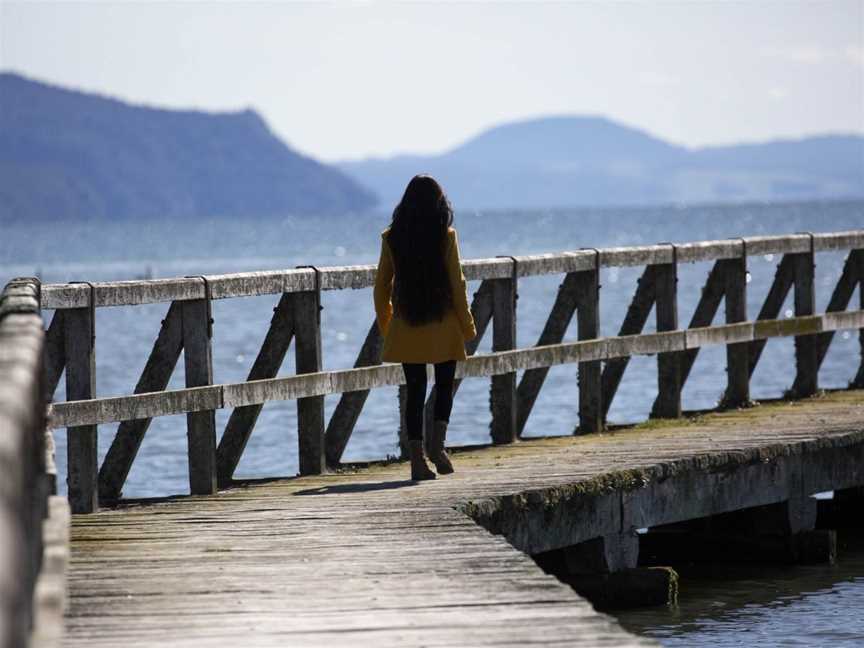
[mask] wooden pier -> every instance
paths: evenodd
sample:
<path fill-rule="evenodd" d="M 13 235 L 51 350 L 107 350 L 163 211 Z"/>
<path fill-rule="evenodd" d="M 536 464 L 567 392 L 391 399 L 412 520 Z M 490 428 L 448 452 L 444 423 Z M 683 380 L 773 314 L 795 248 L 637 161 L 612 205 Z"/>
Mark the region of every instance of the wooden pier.
<path fill-rule="evenodd" d="M 653 645 L 628 634 L 533 561 L 562 551 L 572 558 L 588 553 L 609 572 L 636 568 L 639 550 L 637 530 L 762 507 L 790 546 L 812 534 L 816 492 L 836 489 L 851 506 L 860 506 L 864 474 L 864 420 L 861 391 L 821 394 L 817 374 L 836 330 L 857 330 L 864 350 L 864 230 L 466 260 L 465 278 L 482 280 L 471 304 L 479 335 L 466 346 L 469 358 L 457 366 L 457 378 L 490 378 L 490 446 L 456 454 L 457 474 L 428 483 L 412 484 L 404 464 L 374 465 L 357 472 L 340 460 L 370 389 L 397 384 L 404 404 L 404 378 L 399 365 L 380 363 L 381 338 L 373 320 L 353 368 L 323 372 L 321 360 L 320 291 L 370 287 L 375 266 L 312 268 L 187 278 L 41 286 L 34 280 L 20 280 L 3 295 L 7 306 L 26 298 L 29 315 L 54 310 L 48 330 L 25 331 L 44 372 L 34 380 L 34 359 L 9 353 L 14 370 L 29 378 L 31 387 L 0 400 L 0 406 L 27 395 L 31 416 L 16 418 L 10 433 L 18 440 L 45 433 L 31 413 L 45 411 L 48 429 L 67 427 L 69 502 L 73 516 L 65 645 L 112 646 L 345 645 Z M 167 312 L 133 394 L 100 399 L 95 392 L 95 308 L 165 302 Z M 152 417 L 186 413 L 191 497 L 131 505 L 122 498 L 123 485 Z M 214 379 L 211 356 L 212 300 L 274 294 L 274 315 L 246 382 L 220 384 Z M 236 483 L 232 477 L 263 405 L 272 399 L 297 401 L 300 477 L 250 485 Z M 572 437 L 523 441 L 521 434 L 551 365 L 578 365 L 578 416 Z M 606 417 L 630 358 L 635 355 L 657 355 L 656 394 L 650 425 L 609 431 Z M 725 345 L 728 379 L 721 412 L 692 421 L 682 418 L 681 392 L 701 347 Z M 794 337 L 796 365 L 785 404 L 751 407 L 750 379 L 769 338 Z M 559 273 L 563 278 L 538 344 L 516 349 L 516 302 L 519 278 Z M 617 337 L 599 337 L 600 270 L 620 266 L 645 266 Z M 679 326 L 677 300 L 678 266 L 698 261 L 714 261 L 688 327 Z M 747 256 L 780 254 L 775 279 L 756 318 L 747 319 Z M 815 313 L 815 260 L 818 252 L 847 251 L 843 269 L 824 313 Z M 42 461 L 7 490 L 16 502 L 47 481 Z M 97 425 L 121 422 L 103 465 L 98 465 Z M 187 388 L 165 390 L 182 353 Z M 293 341 L 297 376 L 275 377 Z M 214 411 L 232 408 L 227 427 L 217 439 Z M 323 396 L 342 394 L 331 420 L 324 418 Z M 64 372 L 68 402 L 49 403 Z M 491 327 L 492 353 L 476 353 L 480 339 Z M 779 318 L 783 300 L 794 292 L 794 315 Z M 577 317 L 578 341 L 563 341 L 573 315 Z M 864 362 L 849 386 L 864 387 Z M 641 333 L 653 310 L 657 333 Z M 857 310 L 848 308 L 857 287 L 862 300 Z M 712 324 L 722 302 L 726 323 Z M 16 456 L 6 453 L 0 461 L 13 466 Z M 434 388 L 427 404 L 427 420 L 434 404 Z M 17 329 L 3 342 L 13 348 Z M 45 439 L 26 446 L 44 450 Z M 32 538 L 34 521 L 23 526 Z"/>
<path fill-rule="evenodd" d="M 411 483 L 405 463 L 376 466 L 350 473 L 302 477 L 230 489 L 217 495 L 129 506 L 73 518 L 67 646 L 341 646 L 634 646 L 655 644 L 629 635 L 552 576 L 544 574 L 529 555 L 603 536 L 638 541 L 632 529 L 736 509 L 804 499 L 805 493 L 864 483 L 864 392 L 851 391 L 789 404 L 770 405 L 708 416 L 693 422 L 631 429 L 596 435 L 535 440 L 455 454 L 456 474 L 430 482 Z"/>

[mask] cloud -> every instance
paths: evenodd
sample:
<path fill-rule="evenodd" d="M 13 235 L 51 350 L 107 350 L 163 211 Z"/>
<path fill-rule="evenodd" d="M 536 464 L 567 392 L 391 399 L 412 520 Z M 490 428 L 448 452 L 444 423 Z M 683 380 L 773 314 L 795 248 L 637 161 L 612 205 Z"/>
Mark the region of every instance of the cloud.
<path fill-rule="evenodd" d="M 864 46 L 858 45 L 850 45 L 845 48 L 844 53 L 845 57 L 854 64 L 859 66 L 864 67 Z"/>
<path fill-rule="evenodd" d="M 640 77 L 640 81 L 643 85 L 659 87 L 666 87 L 675 86 L 680 83 L 680 79 L 667 73 L 661 72 L 645 72 Z"/>
<path fill-rule="evenodd" d="M 806 45 L 782 47 L 764 47 L 759 50 L 759 54 L 764 57 L 776 59 L 786 62 L 807 65 L 816 65 L 834 62 L 850 62 L 857 65 L 864 66 L 864 47 L 852 44 L 844 48 L 829 48 L 812 45 Z"/>

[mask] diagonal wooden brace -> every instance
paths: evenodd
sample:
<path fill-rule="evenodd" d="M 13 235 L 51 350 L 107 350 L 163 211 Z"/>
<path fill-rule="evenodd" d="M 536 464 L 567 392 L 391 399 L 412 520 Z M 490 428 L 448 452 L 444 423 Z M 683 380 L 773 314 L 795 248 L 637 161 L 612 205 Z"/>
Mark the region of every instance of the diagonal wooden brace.
<path fill-rule="evenodd" d="M 328 466 L 334 467 L 338 466 L 370 391 L 369 389 L 341 393 L 339 401 L 328 423 L 325 435 L 325 453 Z M 368 332 L 354 365 L 355 368 L 377 365 L 381 363 L 381 355 L 383 344 L 383 339 L 378 328 L 377 321 L 373 321 Z"/>
<path fill-rule="evenodd" d="M 183 345 L 181 306 L 178 302 L 173 302 L 161 324 L 161 328 L 133 394 L 156 392 L 165 390 L 178 361 Z M 147 418 L 121 422 L 99 472 L 99 497 L 106 500 L 118 500 L 121 496 L 123 486 L 152 419 Z"/>
<path fill-rule="evenodd" d="M 851 250 L 844 264 L 841 275 L 833 291 L 825 312 L 837 312 L 846 310 L 850 302 L 856 286 L 864 280 L 864 250 Z M 816 355 L 817 371 L 821 366 L 835 334 L 834 330 L 818 334 L 816 345 Z M 793 386 L 793 391 L 798 394 L 802 388 L 801 382 L 796 375 L 796 380 Z"/>
<path fill-rule="evenodd" d="M 580 273 L 572 272 L 566 274 L 564 280 L 559 286 L 554 303 L 537 343 L 537 346 L 560 343 L 563 339 L 577 306 L 579 291 Z M 550 368 L 548 366 L 524 371 L 517 388 L 517 429 L 520 437 Z"/>
<path fill-rule="evenodd" d="M 777 267 L 774 279 L 761 309 L 756 320 L 767 320 L 776 319 L 789 291 L 792 287 L 795 278 L 793 255 L 785 254 Z M 749 373 L 751 378 L 767 342 L 766 339 L 750 342 L 749 359 Z"/>
<path fill-rule="evenodd" d="M 52 399 L 63 373 L 66 363 L 64 337 L 64 310 L 56 310 L 45 335 L 44 368 L 45 393 L 47 399 Z"/>
<path fill-rule="evenodd" d="M 699 301 L 689 323 L 689 328 L 705 327 L 711 325 L 725 293 L 725 268 L 723 260 L 718 260 L 713 266 L 703 287 Z M 700 349 L 694 348 L 686 351 L 682 354 L 681 371 L 681 386 L 685 384 L 694 364 Z M 657 410 L 658 402 L 656 397 L 651 411 Z"/>
<path fill-rule="evenodd" d="M 633 335 L 641 332 L 651 312 L 655 299 L 655 279 L 656 271 L 655 266 L 648 264 L 638 282 L 637 289 L 630 304 L 619 332 L 618 336 Z M 610 359 L 605 363 L 601 377 L 602 387 L 602 401 L 603 421 L 607 418 L 608 412 L 629 361 L 629 357 Z"/>
<path fill-rule="evenodd" d="M 290 294 L 283 294 L 277 305 L 273 310 L 270 326 L 254 363 L 247 377 L 249 381 L 274 378 L 281 367 L 291 343 L 293 335 L 293 314 Z M 229 485 L 264 404 L 234 407 L 216 451 L 217 471 L 217 480 L 220 487 Z"/>

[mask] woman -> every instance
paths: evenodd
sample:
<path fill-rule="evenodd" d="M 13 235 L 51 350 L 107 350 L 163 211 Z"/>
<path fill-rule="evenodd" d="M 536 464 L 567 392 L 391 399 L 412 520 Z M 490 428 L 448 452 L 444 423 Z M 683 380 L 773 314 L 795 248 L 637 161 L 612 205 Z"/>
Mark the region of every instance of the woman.
<path fill-rule="evenodd" d="M 435 479 L 436 475 L 425 462 L 422 439 L 423 415 L 426 391 L 426 363 L 434 364 L 436 392 L 433 429 L 427 433 L 429 455 L 439 474 L 453 473 L 453 467 L 443 447 L 452 404 L 456 361 L 466 359 L 464 343 L 476 336 L 475 324 L 468 305 L 465 278 L 462 273 L 452 209 L 440 185 L 429 175 L 416 175 L 409 183 L 401 200 L 394 210 L 391 225 L 381 233 L 382 243 L 374 290 L 374 301 L 378 326 L 384 339 L 382 361 L 402 363 L 407 388 L 406 423 L 413 480 Z"/>

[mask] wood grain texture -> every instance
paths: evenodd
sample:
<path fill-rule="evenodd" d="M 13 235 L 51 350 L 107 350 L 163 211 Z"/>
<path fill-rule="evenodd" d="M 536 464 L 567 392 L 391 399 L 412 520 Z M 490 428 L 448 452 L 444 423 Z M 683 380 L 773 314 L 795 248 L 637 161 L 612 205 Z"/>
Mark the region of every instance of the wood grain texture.
<path fill-rule="evenodd" d="M 339 463 L 370 392 L 369 388 L 355 391 L 343 392 L 327 425 L 325 433 L 325 441 L 326 459 L 328 466 L 337 466 Z M 383 339 L 376 321 L 372 321 L 368 332 L 354 365 L 355 368 L 360 367 L 380 365 L 383 346 Z"/>
<path fill-rule="evenodd" d="M 18 278 L 9 282 L 0 293 L 0 646 L 11 648 L 26 645 L 29 631 L 34 617 L 34 592 L 43 553 L 42 519 L 46 512 L 49 481 L 46 477 L 46 436 L 44 432 L 44 413 L 45 409 L 43 348 L 45 336 L 39 306 L 39 281 L 33 278 Z"/>
<path fill-rule="evenodd" d="M 90 308 L 69 309 L 64 314 L 64 341 L 66 364 L 66 394 L 70 401 L 90 400 L 96 397 L 94 311 Z M 94 423 L 67 428 L 68 496 L 72 513 L 83 513 L 95 511 L 98 507 L 98 444 L 97 427 Z"/>
<path fill-rule="evenodd" d="M 637 288 L 626 313 L 619 331 L 618 336 L 631 336 L 640 333 L 644 327 L 655 301 L 656 294 L 655 287 L 655 266 L 648 265 L 637 282 Z M 605 420 L 630 358 L 625 356 L 620 358 L 611 359 L 604 364 L 601 378 L 602 386 L 602 398 L 603 420 Z"/>
<path fill-rule="evenodd" d="M 603 431 L 604 423 L 602 380 L 602 368 L 600 359 L 578 363 L 579 423 L 574 433 L 591 433 Z M 579 340 L 588 340 L 600 338 L 599 270 L 592 270 L 581 273 L 578 280 L 577 333 Z"/>
<path fill-rule="evenodd" d="M 192 497 L 138 504 L 73 518 L 66 645 L 71 648 L 175 646 L 231 647 L 239 645 L 312 647 L 503 646 L 648 646 L 657 644 L 628 634 L 504 539 L 477 525 L 486 511 L 519 522 L 519 510 L 528 515 L 536 504 L 549 523 L 513 529 L 512 543 L 546 549 L 560 547 L 572 537 L 599 537 L 649 521 L 652 514 L 671 519 L 704 510 L 725 510 L 737 504 L 722 487 L 695 498 L 690 491 L 668 491 L 667 484 L 690 477 L 729 480 L 738 476 L 767 479 L 766 489 L 741 489 L 745 503 L 751 490 L 766 502 L 788 500 L 790 483 L 798 494 L 824 489 L 833 478 L 844 488 L 864 478 L 864 466 L 853 466 L 864 454 L 864 393 L 849 390 L 821 398 L 710 415 L 691 422 L 678 421 L 594 435 L 547 438 L 453 453 L 457 473 L 431 482 L 411 483 L 406 462 L 236 487 L 212 497 Z M 606 489 L 617 496 L 608 516 L 601 507 L 590 511 L 578 503 Z M 645 498 L 656 489 L 666 489 L 675 505 L 653 510 Z M 805 480 L 785 471 L 785 465 L 812 466 Z M 554 501 L 566 504 L 567 515 L 557 518 Z M 625 479 L 626 475 L 651 475 L 648 482 Z M 849 457 L 842 466 L 832 460 Z"/>
<path fill-rule="evenodd" d="M 665 332 L 595 339 L 472 355 L 456 367 L 457 384 L 462 378 L 490 376 L 520 370 L 602 360 L 606 360 L 609 368 L 618 359 L 628 360 L 631 356 L 686 351 L 699 347 L 731 344 L 772 338 L 816 334 L 832 331 L 864 328 L 864 309 L 777 320 L 763 320 Z M 276 400 L 290 400 L 371 388 L 404 384 L 402 366 L 393 362 L 376 366 L 318 372 L 273 379 L 175 390 L 129 396 L 103 398 L 52 404 L 49 408 L 49 426 L 53 428 L 68 426 L 96 424 L 228 407 L 236 407 Z"/>
<path fill-rule="evenodd" d="M 864 281 L 864 250 L 852 250 L 846 258 L 841 274 L 833 290 L 825 312 L 842 312 L 848 307 L 855 289 L 859 285 Z M 833 330 L 816 335 L 816 357 L 817 369 L 821 367 L 835 333 Z M 799 393 L 805 388 L 797 374 L 792 392 Z"/>
<path fill-rule="evenodd" d="M 284 293 L 274 310 L 268 331 L 246 381 L 267 379 L 275 377 L 283 363 L 293 337 L 293 313 L 291 309 L 292 297 Z M 220 486 L 229 483 L 237 466 L 263 407 L 263 402 L 239 407 L 233 409 L 217 448 L 217 480 Z"/>
<path fill-rule="evenodd" d="M 726 293 L 726 268 L 725 261 L 719 261 L 714 264 L 702 289 L 700 297 L 687 329 L 708 327 L 712 324 L 720 304 Z M 685 384 L 700 349 L 695 347 L 683 354 L 681 365 L 681 384 Z M 657 406 L 656 399 L 653 407 Z"/>
<path fill-rule="evenodd" d="M 815 394 L 818 389 L 818 372 L 819 368 L 818 353 L 818 336 L 811 334 L 795 336 L 796 377 L 793 388 L 796 396 L 803 397 Z M 815 260 L 812 251 L 793 255 L 794 281 L 794 316 L 807 316 L 815 314 Z"/>
<path fill-rule="evenodd" d="M 181 303 L 173 302 L 161 324 L 161 328 L 135 389 L 134 394 L 158 392 L 165 390 L 176 366 L 183 347 L 182 308 Z M 123 486 L 142 442 L 153 418 L 144 418 L 121 422 L 116 434 L 99 470 L 99 496 L 104 500 L 118 499 L 121 495 Z M 58 310 L 55 318 L 63 312 Z"/>
<path fill-rule="evenodd" d="M 580 295 L 580 284 L 583 272 L 571 272 L 566 274 L 556 293 L 556 297 L 538 340 L 536 346 L 540 346 L 560 343 L 563 339 L 577 306 Z M 521 435 L 549 371 L 548 367 L 525 370 L 517 386 L 517 432 Z"/>
<path fill-rule="evenodd" d="M 516 371 L 492 375 L 489 406 L 491 411 L 490 434 L 494 444 L 503 444 L 511 443 L 518 439 L 517 409 Z M 516 349 L 516 313 L 517 281 L 515 275 L 511 278 L 491 280 L 493 296 L 493 335 L 492 348 L 494 352 Z"/>
<path fill-rule="evenodd" d="M 52 317 L 50 324 L 45 333 L 44 361 L 45 375 L 44 379 L 46 395 L 49 400 L 53 398 L 65 367 L 65 335 L 63 329 L 63 311 L 56 311 Z"/>
<path fill-rule="evenodd" d="M 774 279 L 756 320 L 773 320 L 777 318 L 788 293 L 794 283 L 795 272 L 794 267 L 794 257 L 788 254 L 783 256 L 776 269 Z M 756 340 L 751 343 L 748 356 L 750 377 L 752 377 L 766 344 L 766 340 Z M 748 253 L 753 251 L 748 249 Z"/>
<path fill-rule="evenodd" d="M 202 299 L 206 297 L 200 280 L 185 278 L 168 278 L 95 283 L 96 307 L 103 307 Z M 213 299 L 311 291 L 315 285 L 315 271 L 308 269 L 295 269 L 263 271 L 213 275 L 207 277 Z M 519 277 L 590 270 L 594 268 L 594 252 L 577 250 L 516 257 Z M 620 267 L 672 263 L 672 253 L 668 245 L 647 245 L 641 246 L 604 248 L 600 250 L 600 267 Z M 374 284 L 376 265 L 319 267 L 321 290 L 333 290 L 367 288 Z M 742 257 L 742 239 L 731 241 L 701 241 L 678 244 L 678 253 L 680 262 L 705 261 Z M 749 254 L 758 255 L 808 252 L 811 248 L 810 235 L 787 235 L 751 237 L 744 239 Z M 80 308 L 88 305 L 89 288 L 74 284 L 45 284 L 42 288 L 42 309 Z M 468 280 L 506 278 L 511 276 L 511 262 L 499 258 L 463 259 L 463 272 Z M 845 232 L 821 233 L 813 235 L 812 244 L 814 251 L 851 249 L 864 247 L 864 229 Z"/>
<path fill-rule="evenodd" d="M 864 253 L 857 249 L 854 257 L 859 281 L 859 310 L 864 310 Z M 858 371 L 850 386 L 861 388 L 864 387 L 864 327 L 859 328 L 859 347 L 860 363 Z"/>
<path fill-rule="evenodd" d="M 682 353 L 675 351 L 659 353 L 657 357 L 658 377 L 658 396 L 651 413 L 651 417 L 668 418 L 678 418 L 681 414 L 681 398 L 682 380 L 681 373 Z M 677 265 L 672 263 L 655 266 L 655 304 L 656 328 L 658 332 L 673 331 L 678 330 Z"/>
<path fill-rule="evenodd" d="M 314 291 L 306 291 L 292 294 L 293 327 L 295 338 L 295 364 L 297 374 L 315 373 L 322 371 L 322 357 L 319 307 L 321 297 Z M 326 470 L 324 400 L 323 396 L 309 396 L 297 399 L 298 437 L 298 448 L 300 474 L 321 474 Z"/>
<path fill-rule="evenodd" d="M 727 367 L 727 385 L 722 402 L 723 407 L 734 407 L 750 403 L 749 343 L 744 342 L 729 344 L 726 349 Z M 725 318 L 727 325 L 747 321 L 747 257 L 722 261 L 725 289 Z"/>
<path fill-rule="evenodd" d="M 183 347 L 186 387 L 191 388 L 206 387 L 213 384 L 213 372 L 211 338 L 210 334 L 211 318 L 210 307 L 207 299 L 181 302 Z M 215 409 L 209 408 L 187 413 L 187 432 L 190 493 L 196 494 L 212 494 L 217 490 L 216 467 L 216 448 Z"/>

